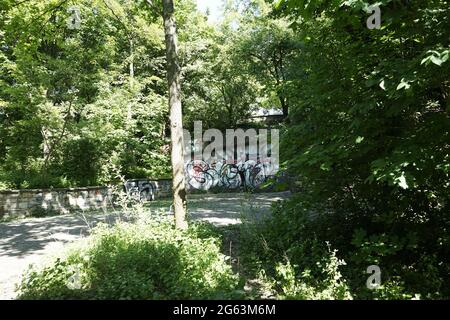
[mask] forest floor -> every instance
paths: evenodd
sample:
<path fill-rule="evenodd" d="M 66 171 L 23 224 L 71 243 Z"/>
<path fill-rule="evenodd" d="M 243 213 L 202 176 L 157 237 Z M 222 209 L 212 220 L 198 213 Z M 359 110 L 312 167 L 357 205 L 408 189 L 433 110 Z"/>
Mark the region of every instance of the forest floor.
<path fill-rule="evenodd" d="M 63 250 L 64 245 L 73 241 L 89 235 L 89 230 L 99 222 L 114 223 L 117 217 L 116 213 L 109 211 L 100 213 L 99 212 L 56 216 L 41 218 L 29 218 L 8 222 L 0 223 L 0 299 L 15 299 L 15 286 L 20 280 L 22 274 L 30 264 L 45 263 L 45 259 Z M 223 227 L 227 228 L 241 223 L 242 218 L 250 220 L 257 219 L 269 214 L 272 203 L 289 197 L 289 193 L 282 192 L 280 193 L 264 193 L 254 194 L 238 193 L 189 195 L 188 202 L 188 212 L 190 219 L 209 222 L 218 227 Z M 157 210 L 169 213 L 171 200 L 162 199 L 152 202 L 147 207 L 151 210 Z M 237 244 L 232 243 L 233 234 L 229 234 L 223 243 L 230 243 L 230 252 Z"/>

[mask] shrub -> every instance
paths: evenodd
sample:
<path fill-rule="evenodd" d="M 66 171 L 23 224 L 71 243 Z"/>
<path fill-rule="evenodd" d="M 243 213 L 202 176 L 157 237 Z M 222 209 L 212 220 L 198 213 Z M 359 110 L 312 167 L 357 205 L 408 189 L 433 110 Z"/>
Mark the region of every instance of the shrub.
<path fill-rule="evenodd" d="M 112 227 L 101 225 L 96 228 L 86 242 L 71 249 L 61 258 L 56 259 L 53 263 L 41 269 L 32 268 L 28 271 L 19 287 L 19 298 L 24 299 L 195 299 L 218 298 L 222 299 L 239 297 L 239 278 L 232 271 L 224 256 L 220 252 L 220 239 L 211 236 L 211 232 L 202 225 L 194 225 L 187 231 L 174 230 L 172 223 L 166 221 L 158 222 L 153 221 L 142 224 L 135 224 L 122 222 Z"/>
<path fill-rule="evenodd" d="M 12 186 L 9 182 L 5 181 L 2 181 L 0 178 L 0 191 L 4 190 L 13 189 L 13 184 Z M 0 177 L 1 179 L 1 174 Z"/>
<path fill-rule="evenodd" d="M 279 284 L 277 290 L 283 297 L 298 298 L 339 298 L 338 294 L 321 295 L 333 282 L 334 275 L 323 271 L 331 268 L 344 282 L 351 296 L 358 299 L 410 299 L 419 297 L 425 299 L 445 298 L 449 296 L 449 284 L 448 249 L 448 236 L 446 232 L 449 219 L 444 216 L 435 216 L 432 220 L 409 218 L 406 213 L 400 216 L 393 213 L 373 214 L 355 213 L 351 211 L 342 212 L 308 201 L 306 194 L 301 194 L 288 201 L 278 205 L 274 208 L 272 217 L 256 224 L 244 224 L 241 234 L 242 262 L 250 266 L 255 274 L 262 270 Z M 375 290 L 366 289 L 366 281 L 370 275 L 366 271 L 370 265 L 378 265 L 381 270 L 381 286 Z M 339 258 L 324 245 L 327 241 L 339 254 Z M 336 262 L 344 259 L 345 265 Z"/>
<path fill-rule="evenodd" d="M 323 274 L 322 279 L 318 279 L 313 276 L 310 269 L 306 269 L 301 272 L 297 271 L 298 266 L 292 266 L 289 261 L 286 264 L 278 263 L 276 269 L 276 274 L 281 293 L 280 297 L 289 299 L 316 300 L 353 299 L 350 291 L 339 269 L 340 266 L 345 264 L 344 260 L 339 260 L 336 256 L 336 250 L 332 251 L 330 250 L 328 255 L 322 256 L 321 262 L 317 262 L 317 266 Z"/>
<path fill-rule="evenodd" d="M 319 241 L 313 237 L 301 238 L 301 230 L 296 224 L 297 232 L 297 237 L 287 229 L 288 225 L 284 224 L 279 225 L 280 221 L 286 222 L 279 215 L 279 211 L 275 209 L 274 216 L 260 221 L 246 221 L 240 228 L 241 262 L 247 267 L 246 272 L 253 276 L 259 277 L 264 276 L 261 280 L 271 285 L 270 291 L 275 291 L 278 299 L 352 299 L 351 290 L 341 272 L 342 266 L 346 266 L 345 261 L 337 257 L 337 250 L 332 250 L 329 243 Z"/>

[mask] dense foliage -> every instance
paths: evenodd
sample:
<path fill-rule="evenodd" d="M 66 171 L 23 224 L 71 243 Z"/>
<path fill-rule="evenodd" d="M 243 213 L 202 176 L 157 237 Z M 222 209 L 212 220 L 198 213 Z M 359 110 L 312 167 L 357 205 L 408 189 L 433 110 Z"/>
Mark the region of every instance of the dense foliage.
<path fill-rule="evenodd" d="M 340 268 L 355 297 L 410 298 L 417 294 L 424 298 L 449 297 L 450 273 L 449 193 L 450 63 L 450 5 L 448 1 L 380 1 L 382 20 L 380 29 L 367 29 L 366 20 L 370 14 L 365 12 L 369 1 L 312 1 L 306 6 L 303 1 L 277 1 L 274 13 L 289 19 L 299 45 L 291 64 L 293 68 L 285 88 L 290 100 L 289 124 L 286 128 L 283 143 L 285 167 L 295 178 L 297 195 L 289 202 L 276 209 L 272 220 L 262 227 L 260 238 L 248 252 L 261 252 L 251 257 L 272 275 L 276 276 L 275 261 L 288 261 L 293 267 L 297 282 L 307 281 L 301 274 L 306 270 L 318 270 L 314 266 L 318 257 L 327 255 L 326 240 L 346 264 Z M 378 265 L 382 272 L 382 290 L 366 290 L 367 268 L 371 265 Z"/>
<path fill-rule="evenodd" d="M 13 1 L 5 1 L 1 6 L 0 28 L 2 32 L 1 40 L 0 118 L 1 124 L 0 147 L 0 178 L 12 187 L 90 185 L 111 180 L 110 165 L 121 166 L 127 176 L 166 175 L 168 158 L 161 150 L 167 144 L 165 129 L 167 109 L 165 96 L 163 35 L 157 15 L 150 15 L 148 10 L 142 10 L 141 2 L 99 1 L 25 1 L 15 5 Z M 80 10 L 80 23 L 78 28 L 71 28 L 68 19 L 75 14 L 68 9 L 75 6 Z"/>
<path fill-rule="evenodd" d="M 158 1 L 152 7 L 147 1 L 103 0 L 81 0 L 63 1 L 48 0 L 44 1 L 24 1 L 17 4 L 12 1 L 3 1 L 0 8 L 0 188 L 82 186 L 105 183 L 115 179 L 110 168 L 119 168 L 126 178 L 164 178 L 169 176 L 169 126 L 163 25 Z M 245 39 L 252 39 L 251 34 L 241 36 L 231 26 L 231 22 L 241 19 L 239 11 L 229 4 L 225 21 L 216 27 L 209 23 L 205 15 L 196 10 L 193 0 L 181 0 L 176 2 L 176 10 L 182 78 L 185 127 L 191 129 L 194 121 L 203 121 L 205 128 L 233 128 L 248 121 L 251 110 L 261 105 L 271 107 L 272 90 L 262 90 L 265 84 L 276 86 L 260 72 L 243 72 L 252 68 L 248 63 L 248 50 L 244 50 Z M 73 7 L 80 10 L 79 26 L 72 28 Z"/>
<path fill-rule="evenodd" d="M 238 277 L 231 272 L 231 268 L 224 255 L 220 253 L 220 239 L 214 236 L 210 229 L 203 225 L 192 225 L 188 231 L 175 230 L 172 224 L 166 221 L 160 222 L 153 221 L 145 224 L 121 223 L 113 227 L 99 226 L 94 230 L 88 242 L 71 249 L 66 255 L 58 258 L 46 267 L 39 269 L 30 269 L 20 285 L 20 299 L 193 299 L 236 298 L 240 296 Z"/>

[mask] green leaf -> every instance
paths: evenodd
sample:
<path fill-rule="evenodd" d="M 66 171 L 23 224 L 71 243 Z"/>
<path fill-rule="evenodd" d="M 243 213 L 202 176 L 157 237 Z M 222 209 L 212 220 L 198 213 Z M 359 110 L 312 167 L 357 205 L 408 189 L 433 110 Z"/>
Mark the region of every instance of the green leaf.
<path fill-rule="evenodd" d="M 285 0 L 279 0 L 275 2 L 274 7 L 275 9 L 279 9 L 282 4 L 284 1 Z"/>
<path fill-rule="evenodd" d="M 406 82 L 404 78 L 402 78 L 400 83 L 397 87 L 396 90 L 406 89 L 404 90 L 406 90 L 410 88 L 411 87 L 408 82 L 407 80 Z"/>
<path fill-rule="evenodd" d="M 403 173 L 399 178 L 398 177 L 396 182 L 401 188 L 405 189 L 409 189 L 407 188 L 409 187 L 406 181 L 406 179 Z"/>
<path fill-rule="evenodd" d="M 444 61 L 440 58 L 433 55 L 433 56 L 430 57 L 431 62 L 432 62 L 437 65 L 440 66 L 441 66 Z"/>

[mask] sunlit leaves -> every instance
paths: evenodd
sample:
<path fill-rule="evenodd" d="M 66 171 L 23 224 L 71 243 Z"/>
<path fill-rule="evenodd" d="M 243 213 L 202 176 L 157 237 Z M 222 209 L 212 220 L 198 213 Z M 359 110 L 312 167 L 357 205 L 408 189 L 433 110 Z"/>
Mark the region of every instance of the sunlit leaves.
<path fill-rule="evenodd" d="M 402 78 L 400 83 L 397 87 L 396 89 L 399 90 L 404 89 L 406 90 L 410 88 L 412 86 L 403 78 Z"/>
<path fill-rule="evenodd" d="M 440 66 L 444 63 L 449 59 L 449 54 L 450 50 L 448 49 L 446 50 L 438 51 L 434 50 L 430 50 L 427 52 L 428 56 L 424 58 L 421 62 L 421 64 L 429 65 L 431 63 L 436 64 L 434 65 Z"/>

